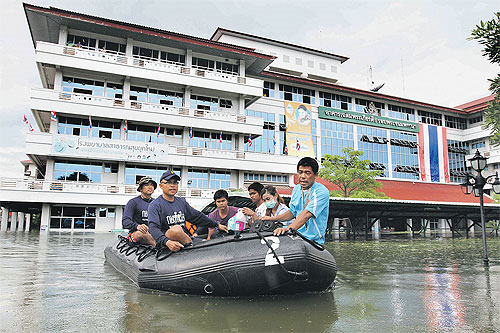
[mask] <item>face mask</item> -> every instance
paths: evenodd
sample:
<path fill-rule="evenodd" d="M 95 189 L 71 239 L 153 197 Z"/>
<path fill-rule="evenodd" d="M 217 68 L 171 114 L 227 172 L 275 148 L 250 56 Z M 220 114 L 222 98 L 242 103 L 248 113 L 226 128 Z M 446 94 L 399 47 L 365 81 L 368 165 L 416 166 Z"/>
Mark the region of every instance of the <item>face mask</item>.
<path fill-rule="evenodd" d="M 266 207 L 270 209 L 274 208 L 276 204 L 277 203 L 273 200 L 275 199 L 271 200 L 267 202 L 265 202 Z"/>

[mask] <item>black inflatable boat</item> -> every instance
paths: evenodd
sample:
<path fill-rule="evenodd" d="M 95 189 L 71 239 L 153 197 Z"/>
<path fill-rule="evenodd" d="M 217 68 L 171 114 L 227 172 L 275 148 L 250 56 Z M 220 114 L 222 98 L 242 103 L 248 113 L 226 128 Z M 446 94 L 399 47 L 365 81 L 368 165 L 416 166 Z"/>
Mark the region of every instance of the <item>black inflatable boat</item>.
<path fill-rule="evenodd" d="M 160 290 L 180 294 L 224 296 L 293 294 L 297 293 L 326 291 L 332 284 L 336 275 L 336 264 L 332 255 L 320 245 L 304 238 L 297 232 L 276 238 L 271 232 L 257 232 L 228 235 L 204 242 L 198 242 L 175 253 L 170 252 L 167 248 L 158 249 L 147 246 L 133 244 L 120 235 L 117 241 L 109 245 L 104 251 L 107 262 L 142 288 Z"/>

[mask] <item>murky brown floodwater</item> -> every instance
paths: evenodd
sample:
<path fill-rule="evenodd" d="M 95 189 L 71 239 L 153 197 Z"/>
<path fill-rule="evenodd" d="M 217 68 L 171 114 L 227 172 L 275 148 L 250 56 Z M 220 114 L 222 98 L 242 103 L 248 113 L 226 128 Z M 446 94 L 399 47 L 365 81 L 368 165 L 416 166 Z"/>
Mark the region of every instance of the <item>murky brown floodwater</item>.
<path fill-rule="evenodd" d="M 487 332 L 500 331 L 500 239 L 492 238 L 488 242 L 491 265 L 486 271 L 482 264 L 482 245 L 480 239 L 470 239 L 367 241 L 346 241 L 328 244 L 327 248 L 336 256 L 339 269 L 335 290 L 327 293 L 277 297 L 219 298 L 176 296 L 139 289 L 105 262 L 103 252 L 105 245 L 116 238 L 115 234 L 53 234 L 45 235 L 17 233 L 0 233 L 0 282 L 3 292 L 0 298 L 0 331 L 49 331 L 110 332 L 145 331 L 162 332 L 237 331 L 356 332 L 363 331 L 386 332 L 428 331 Z"/>

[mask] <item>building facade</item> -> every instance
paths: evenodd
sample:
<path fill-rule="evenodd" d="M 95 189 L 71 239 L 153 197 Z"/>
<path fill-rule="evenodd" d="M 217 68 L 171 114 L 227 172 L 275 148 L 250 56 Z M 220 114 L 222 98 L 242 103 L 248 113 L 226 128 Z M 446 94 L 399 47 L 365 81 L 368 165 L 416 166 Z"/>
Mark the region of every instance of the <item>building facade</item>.
<path fill-rule="evenodd" d="M 104 231 L 121 228 L 121 219 L 124 206 L 136 193 L 136 183 L 142 176 L 150 176 L 157 180 L 164 171 L 173 170 L 181 176 L 180 194 L 199 207 L 219 188 L 240 189 L 255 181 L 282 187 L 292 187 L 297 162 L 301 156 L 311 156 L 320 160 L 326 154 L 340 154 L 345 147 L 361 150 L 373 169 L 381 170 L 384 178 L 397 181 L 461 183 L 465 170 L 464 161 L 477 149 L 488 155 L 491 171 L 500 166 L 500 151 L 489 146 L 488 132 L 483 129 L 482 109 L 469 104 L 450 108 L 343 86 L 341 68 L 347 57 L 221 28 L 207 39 L 56 9 L 23 4 L 34 45 L 36 62 L 42 84 L 31 91 L 31 110 L 39 130 L 26 134 L 25 176 L 21 179 L 2 179 L 0 193 L 2 208 L 1 230 L 26 229 L 25 216 L 8 219 L 9 212 L 41 212 L 41 230 Z"/>

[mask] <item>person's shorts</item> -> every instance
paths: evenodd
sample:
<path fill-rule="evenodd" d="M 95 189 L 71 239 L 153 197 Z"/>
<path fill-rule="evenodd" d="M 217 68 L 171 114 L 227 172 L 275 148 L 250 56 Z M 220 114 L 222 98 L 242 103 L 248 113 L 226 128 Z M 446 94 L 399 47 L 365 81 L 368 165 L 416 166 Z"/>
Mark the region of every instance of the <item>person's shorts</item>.
<path fill-rule="evenodd" d="M 131 242 L 133 243 L 137 243 L 137 241 L 133 235 L 133 232 L 130 232 L 126 238 Z"/>

